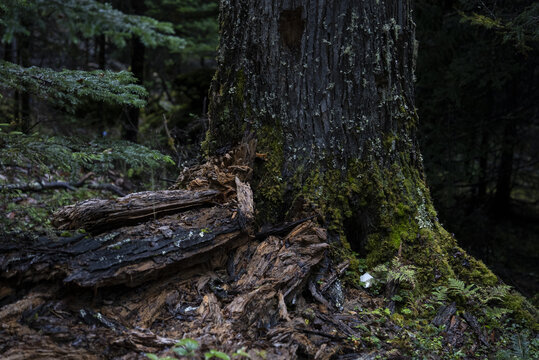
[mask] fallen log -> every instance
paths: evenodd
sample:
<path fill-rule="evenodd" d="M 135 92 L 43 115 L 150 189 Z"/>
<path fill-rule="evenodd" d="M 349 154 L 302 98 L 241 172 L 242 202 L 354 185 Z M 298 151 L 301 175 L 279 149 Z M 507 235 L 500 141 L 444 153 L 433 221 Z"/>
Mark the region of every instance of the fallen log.
<path fill-rule="evenodd" d="M 61 189 L 75 191 L 77 187 L 83 187 L 79 183 L 75 183 L 59 181 L 53 182 L 40 182 L 17 184 L 0 185 L 0 191 L 7 190 L 18 190 L 22 191 L 27 192 L 31 191 L 36 192 L 47 190 L 52 190 Z M 98 190 L 102 190 L 111 192 L 119 196 L 125 196 L 125 195 L 120 188 L 112 184 L 103 184 L 95 182 L 90 182 L 92 183 L 87 184 L 88 188 Z"/>
<path fill-rule="evenodd" d="M 180 190 L 164 190 L 162 191 L 150 191 L 135 193 L 116 199 L 109 200 L 97 199 L 91 199 L 61 208 L 53 214 L 53 224 L 61 230 L 83 228 L 93 233 L 100 233 L 106 230 L 136 223 L 191 208 L 211 204 L 215 201 L 220 192 L 215 190 L 194 191 Z"/>
<path fill-rule="evenodd" d="M 124 228 L 95 237 L 79 235 L 59 241 L 49 241 L 45 238 L 39 238 L 22 248 L 0 243 L 0 278 L 15 279 L 19 282 L 38 282 L 44 280 L 61 279 L 67 283 L 74 283 L 82 287 L 101 287 L 115 285 L 135 286 L 153 279 L 168 271 L 179 270 L 209 261 L 213 256 L 234 248 L 247 241 L 248 236 L 241 232 L 239 223 L 234 217 L 235 210 L 222 206 L 185 212 L 180 220 L 177 216 L 170 216 L 134 227 Z"/>

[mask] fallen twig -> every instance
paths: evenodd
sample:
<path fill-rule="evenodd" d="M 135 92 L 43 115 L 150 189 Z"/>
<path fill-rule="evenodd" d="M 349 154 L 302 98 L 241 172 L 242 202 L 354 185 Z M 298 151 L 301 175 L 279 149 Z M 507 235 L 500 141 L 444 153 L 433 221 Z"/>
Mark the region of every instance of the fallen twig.
<path fill-rule="evenodd" d="M 346 340 L 347 338 L 342 336 L 334 335 L 323 332 L 322 331 L 312 330 L 296 327 L 295 329 L 301 332 L 309 334 L 316 335 L 328 338 L 334 340 Z"/>
<path fill-rule="evenodd" d="M 328 290 L 331 285 L 347 270 L 350 264 L 350 262 L 349 261 L 345 261 L 337 266 L 336 272 L 328 279 L 320 289 L 321 293 L 323 293 Z"/>
<path fill-rule="evenodd" d="M 43 182 L 39 181 L 28 183 L 14 184 L 0 185 L 0 191 L 8 190 L 32 191 L 37 192 L 46 190 L 63 189 L 73 191 L 85 185 L 86 181 L 95 174 L 89 173 L 76 182 L 67 182 L 63 181 Z M 86 186 L 92 189 L 108 191 L 122 197 L 126 195 L 118 186 L 111 184 L 98 183 L 93 181 Z"/>

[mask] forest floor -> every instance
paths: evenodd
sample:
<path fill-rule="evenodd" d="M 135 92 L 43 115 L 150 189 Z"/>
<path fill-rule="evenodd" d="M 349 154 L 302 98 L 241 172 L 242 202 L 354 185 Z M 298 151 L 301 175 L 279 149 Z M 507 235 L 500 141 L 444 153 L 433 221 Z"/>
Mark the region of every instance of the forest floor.
<path fill-rule="evenodd" d="M 538 355 L 537 335 L 517 326 L 503 330 L 506 313 L 493 314 L 500 327 L 485 325 L 483 312 L 459 309 L 455 302 L 429 294 L 421 298 L 403 299 L 404 293 L 384 294 L 384 282 L 368 287 L 356 280 L 365 270 L 352 258 L 334 255 L 336 246 L 326 230 L 312 217 L 258 229 L 252 223 L 248 198 L 243 192 L 251 173 L 249 148 L 241 148 L 185 171 L 169 194 L 176 195 L 174 209 L 154 210 L 149 216 L 139 209 L 124 209 L 128 198 L 108 199 L 112 212 L 103 217 L 121 219 L 98 225 L 92 233 L 82 232 L 68 223 L 88 216 L 88 202 L 65 208 L 63 212 L 38 214 L 43 221 L 55 222 L 62 230 L 26 231 L 21 221 L 19 231 L 4 231 L 0 243 L 0 356 L 5 359 L 54 358 L 77 359 L 199 358 L 304 359 L 420 359 L 533 358 Z M 5 206 L 7 217 L 16 217 L 17 208 Z M 38 209 L 41 203 L 25 200 Z M 178 201 L 188 202 L 189 206 L 179 206 Z"/>

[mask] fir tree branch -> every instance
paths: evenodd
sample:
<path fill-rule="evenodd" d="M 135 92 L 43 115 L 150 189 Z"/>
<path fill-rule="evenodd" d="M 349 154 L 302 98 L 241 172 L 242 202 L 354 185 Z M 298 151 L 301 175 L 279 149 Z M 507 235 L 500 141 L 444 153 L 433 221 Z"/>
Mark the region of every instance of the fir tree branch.
<path fill-rule="evenodd" d="M 28 92 L 70 110 L 84 99 L 90 99 L 104 102 L 143 107 L 146 102 L 143 98 L 148 94 L 142 86 L 135 84 L 136 80 L 130 72 L 124 71 L 119 72 L 101 71 L 64 70 L 60 71 L 32 66 L 27 68 L 8 62 L 0 60 L 0 87 Z"/>
<path fill-rule="evenodd" d="M 18 18 L 25 17 L 46 17 L 51 19 L 59 25 L 60 29 L 65 29 L 71 42 L 78 43 L 80 34 L 83 38 L 90 38 L 100 35 L 104 35 L 117 46 L 122 47 L 126 46 L 128 40 L 135 36 L 139 38 L 144 45 L 151 48 L 162 46 L 166 47 L 172 52 L 178 52 L 185 47 L 186 41 L 179 37 L 175 36 L 174 28 L 171 23 L 159 21 L 150 17 L 126 14 L 119 10 L 115 9 L 108 3 L 101 3 L 95 0 L 30 0 L 22 2 L 17 0 L 7 0 L 7 3 L 0 6 L 0 26 L 4 27 L 4 35 L 1 42 L 11 42 L 14 34 L 21 33 L 29 33 L 29 29 L 22 25 Z M 47 24 L 42 21 L 33 21 L 32 27 L 40 26 L 43 31 L 47 31 Z"/>

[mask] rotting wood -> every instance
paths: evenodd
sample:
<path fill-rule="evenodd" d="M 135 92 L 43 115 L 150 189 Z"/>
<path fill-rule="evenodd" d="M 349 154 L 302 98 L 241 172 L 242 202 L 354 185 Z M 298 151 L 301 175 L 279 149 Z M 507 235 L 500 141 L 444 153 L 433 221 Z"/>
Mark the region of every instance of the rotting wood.
<path fill-rule="evenodd" d="M 287 222 L 275 225 L 265 225 L 255 234 L 255 238 L 260 239 L 264 239 L 270 236 L 280 236 L 288 234 L 291 231 L 297 226 L 309 220 L 313 220 L 316 216 L 310 216 L 305 218 L 291 222 Z"/>
<path fill-rule="evenodd" d="M 92 359 L 110 358 L 143 359 L 141 353 L 155 353 L 161 357 L 172 356 L 171 346 L 182 338 L 194 338 L 205 348 L 214 348 L 230 354 L 243 346 L 253 359 L 262 359 L 260 349 L 266 352 L 265 358 L 282 360 L 302 357 L 327 360 L 362 351 L 351 339 L 360 339 L 363 335 L 356 325 L 381 328 L 392 337 L 402 336 L 402 330 L 389 319 L 383 323 L 372 313 L 357 314 L 358 309 L 377 309 L 384 305 L 383 297 L 374 298 L 363 290 L 347 289 L 347 298 L 341 309 L 319 305 L 307 293 L 307 287 L 324 267 L 320 265 L 328 248 L 326 232 L 315 223 L 308 221 L 297 226 L 288 234 L 282 237 L 271 236 L 261 241 L 245 242 L 233 251 L 215 248 L 207 253 L 220 259 L 213 265 L 166 267 L 156 277 L 133 288 L 125 287 L 123 281 L 93 293 L 92 288 L 66 287 L 62 281 L 50 281 L 40 285 L 25 284 L 32 289 L 5 304 L 0 310 L 0 357 L 10 359 L 41 358 Z M 193 230 L 222 228 L 235 223 L 237 233 L 241 227 L 232 216 L 238 209 L 217 206 L 212 208 L 192 209 L 178 216 L 169 216 L 130 228 L 119 229 L 120 234 L 106 241 L 96 250 L 87 250 L 96 258 L 102 249 L 112 249 L 143 240 L 147 234 L 172 240 L 180 228 Z M 64 256 L 74 256 L 99 243 L 76 236 L 59 243 L 49 244 L 43 239 L 30 248 L 33 252 L 47 258 L 58 252 Z M 452 316 L 448 332 L 451 342 L 460 345 L 470 334 L 473 328 Z M 395 349 L 384 348 L 376 350 L 383 358 L 395 358 Z M 224 268 L 229 256 L 238 274 L 231 278 Z M 34 263 L 44 274 L 55 269 L 44 270 L 39 257 L 34 257 Z M 16 247 L 5 246 L 0 253 L 15 253 Z M 147 263 L 146 258 L 135 260 L 135 267 Z M 347 266 L 345 261 L 333 270 L 338 273 Z M 92 267 L 92 260 L 87 257 L 85 267 Z M 216 285 L 226 296 L 215 294 Z M 158 240 L 155 247 L 160 248 L 163 240 Z M 135 239 L 134 234 L 145 235 Z M 131 242 L 121 243 L 131 237 Z"/>
<path fill-rule="evenodd" d="M 323 293 L 327 291 L 340 276 L 347 270 L 350 265 L 350 263 L 348 260 L 338 265 L 337 265 L 336 269 L 324 283 L 320 288 L 320 292 Z"/>
<path fill-rule="evenodd" d="M 338 341 L 347 339 L 346 337 L 334 335 L 326 333 L 319 331 L 306 329 L 304 328 L 299 328 L 299 327 L 295 329 L 297 330 L 308 334 L 311 334 L 319 336 L 326 337 L 330 339 Z"/>
<path fill-rule="evenodd" d="M 225 202 L 236 195 L 236 186 L 235 181 L 236 177 L 243 182 L 249 182 L 252 176 L 255 156 L 256 141 L 253 139 L 246 139 L 242 144 L 223 155 L 212 158 L 205 163 L 201 165 L 186 169 L 180 174 L 177 180 L 177 184 L 172 187 L 172 189 L 204 190 L 211 189 L 219 190 L 221 192 L 220 201 Z"/>
<path fill-rule="evenodd" d="M 124 228 L 95 237 L 87 237 L 80 235 L 57 242 L 42 238 L 25 245 L 23 252 L 12 246 L 0 247 L 0 278 L 34 282 L 53 279 L 61 279 L 67 283 L 74 283 L 83 287 L 99 287 L 117 285 L 135 286 L 153 279 L 166 272 L 185 268 L 208 261 L 213 255 L 236 247 L 247 241 L 248 237 L 241 231 L 237 220 L 233 219 L 234 210 L 223 206 L 190 211 L 185 214 L 182 222 L 177 217 L 171 216 L 132 228 Z M 195 220 L 204 224 L 186 225 Z"/>
<path fill-rule="evenodd" d="M 211 204 L 216 201 L 219 191 L 213 190 L 196 191 L 178 190 L 165 190 L 161 191 L 149 191 L 130 194 L 124 197 L 110 200 L 92 199 L 80 202 L 74 205 L 67 206 L 60 209 L 53 214 L 53 224 L 60 229 L 76 229 L 83 228 L 91 232 L 98 233 L 113 228 L 137 223 L 146 220 L 181 211 L 189 208 Z"/>
<path fill-rule="evenodd" d="M 255 323 L 262 324 L 271 324 L 279 315 L 279 295 L 278 290 L 280 289 L 285 302 L 291 302 L 301 292 L 308 281 L 314 267 L 321 261 L 328 246 L 325 231 L 317 228 L 312 222 L 308 221 L 298 226 L 284 239 L 270 237 L 258 245 L 244 270 L 243 274 L 236 283 L 234 290 L 242 294 L 235 297 L 226 308 L 227 313 L 239 321 L 239 326 L 249 326 Z M 235 269 L 242 268 L 238 264 Z M 258 306 L 265 303 L 264 307 Z"/>
<path fill-rule="evenodd" d="M 317 301 L 329 308 L 331 307 L 331 304 L 324 298 L 322 294 L 320 294 L 313 281 L 309 281 L 308 287 L 311 294 Z"/>
<path fill-rule="evenodd" d="M 431 323 L 435 326 L 439 327 L 440 326 L 445 325 L 447 329 L 449 326 L 451 317 L 456 314 L 457 308 L 456 304 L 457 303 L 453 302 L 451 304 L 440 307 L 436 315 L 432 321 Z"/>
<path fill-rule="evenodd" d="M 18 300 L 10 300 L 0 311 L 0 357 L 10 359 L 41 358 L 91 359 L 110 358 L 141 358 L 140 353 L 155 353 L 162 357 L 173 354 L 169 348 L 181 338 L 195 338 L 201 345 L 231 353 L 244 346 L 253 359 L 262 359 L 256 349 L 267 351 L 267 358 L 282 360 L 297 358 L 299 352 L 312 359 L 333 359 L 338 354 L 354 353 L 357 349 L 349 339 L 360 339 L 361 333 L 356 329 L 358 324 L 375 328 L 381 325 L 373 314 L 356 315 L 357 308 L 375 309 L 383 306 L 383 298 L 373 298 L 362 290 L 351 289 L 342 310 L 313 303 L 305 290 L 320 270 L 319 264 L 328 245 L 325 231 L 312 222 L 306 222 L 296 227 L 286 236 L 245 243 L 232 252 L 215 249 L 210 254 L 232 256 L 239 275 L 234 279 L 228 277 L 224 268 L 226 261 L 220 260 L 218 266 L 166 267 L 158 277 L 147 276 L 155 281 L 141 283 L 137 287 L 111 286 L 93 293 L 92 289 L 74 291 L 78 287 L 66 287 L 60 281 L 39 285 Z M 188 211 L 180 216 L 170 216 L 135 227 L 105 242 L 106 248 L 145 230 L 171 240 L 178 229 L 176 224 L 199 231 L 204 223 L 216 229 L 224 218 L 232 219 L 235 209 L 219 206 Z M 85 248 L 82 236 L 75 236 L 47 247 L 45 239 L 38 240 L 31 251 L 50 249 L 41 253 L 45 257 L 57 252 L 69 257 Z M 447 333 L 447 339 L 452 344 L 461 345 L 475 329 L 453 315 Z M 387 320 L 385 330 L 398 337 L 400 329 Z M 216 296 L 213 284 L 218 284 L 227 296 Z M 38 274 L 47 274 L 35 256 L 34 264 L 42 270 Z M 337 273 L 347 264 L 342 263 L 333 270 Z M 388 358 L 394 353 L 385 349 L 382 353 Z M 12 253 L 17 247 L 8 247 Z"/>
<path fill-rule="evenodd" d="M 392 338 L 403 335 L 401 329 L 389 319 L 383 323 L 363 309 L 376 309 L 384 306 L 384 300 L 357 289 L 347 288 L 337 307 L 317 303 L 326 300 L 336 304 L 330 295 L 333 288 L 340 287 L 340 277 L 349 265 L 346 261 L 334 267 L 324 261 L 329 247 L 327 231 L 309 218 L 262 229 L 254 236 L 251 222 L 240 224 L 242 200 L 239 191 L 248 172 L 242 162 L 235 158 L 236 151 L 222 156 L 217 167 L 211 161 L 196 174 L 218 175 L 214 180 L 201 177 L 189 180 L 198 191 L 216 190 L 221 204 L 187 209 L 133 226 L 119 228 L 99 236 L 80 234 L 54 241 L 44 237 L 0 241 L 0 357 L 10 359 L 41 358 L 90 359 L 112 358 L 135 359 L 148 351 L 161 357 L 172 356 L 171 346 L 182 338 L 194 338 L 205 348 L 214 348 L 229 353 L 244 347 L 252 359 L 270 358 L 280 360 L 302 357 L 324 360 L 360 355 L 357 340 L 363 335 L 357 325 L 381 328 Z M 472 315 L 464 320 L 455 315 L 446 317 L 448 343 L 461 347 L 472 330 L 478 334 L 483 332 Z M 400 358 L 399 349 L 377 349 L 383 358 Z M 225 163 L 226 170 L 218 168 Z"/>
<path fill-rule="evenodd" d="M 83 308 L 76 310 L 66 301 L 56 300 L 54 294 L 58 289 L 50 289 L 44 293 L 40 292 L 32 292 L 23 299 L 6 307 L 0 315 L 2 325 L 0 329 L 0 352 L 2 359 L 28 359 L 32 358 L 47 359 L 57 358 L 76 359 L 88 359 L 111 358 L 127 351 L 140 352 L 152 352 L 164 347 L 171 347 L 177 340 L 160 336 L 147 329 L 130 328 L 117 323 L 117 321 L 91 309 Z M 2 316 L 4 312 L 10 316 Z"/>
<path fill-rule="evenodd" d="M 480 325 L 476 318 L 476 317 L 469 313 L 465 312 L 462 316 L 475 333 L 478 338 L 485 346 L 490 347 L 491 347 L 491 345 L 488 340 L 488 339 L 485 335 L 483 327 Z"/>

